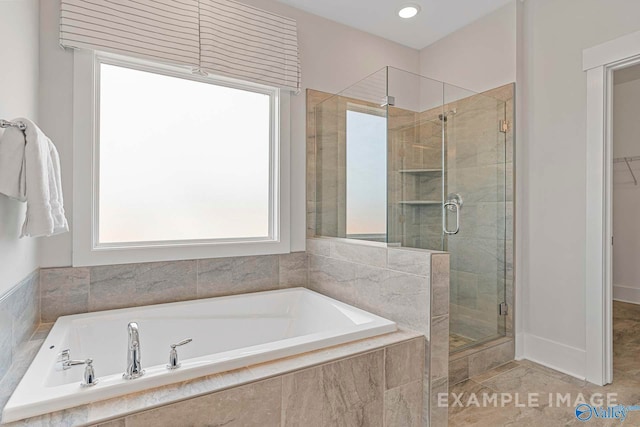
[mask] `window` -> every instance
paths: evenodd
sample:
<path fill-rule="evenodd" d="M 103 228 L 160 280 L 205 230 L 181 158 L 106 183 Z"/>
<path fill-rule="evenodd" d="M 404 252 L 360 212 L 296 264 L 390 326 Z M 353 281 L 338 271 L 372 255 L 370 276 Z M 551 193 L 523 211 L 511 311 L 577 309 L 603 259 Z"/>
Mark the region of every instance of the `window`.
<path fill-rule="evenodd" d="M 283 193 L 288 175 L 288 156 L 281 155 L 288 142 L 282 135 L 280 111 L 283 94 L 277 89 L 249 83 L 195 75 L 188 70 L 110 56 L 92 55 L 93 91 L 83 90 L 75 103 L 74 121 L 82 120 L 82 115 L 92 110 L 90 134 L 81 124 L 76 134 L 91 135 L 90 151 L 74 137 L 74 153 L 77 159 L 87 159 L 93 166 L 88 169 L 76 163 L 74 199 L 81 221 L 74 226 L 74 264 L 79 265 L 288 252 L 288 232 L 279 225 L 288 217 L 288 198 Z M 86 52 L 75 53 L 79 63 L 87 62 Z M 92 105 L 86 110 L 81 107 L 83 100 Z M 76 72 L 87 72 L 78 64 Z M 76 75 L 76 88 L 82 84 Z"/>
<path fill-rule="evenodd" d="M 270 126 L 272 94 L 164 75 L 102 63 L 100 67 L 99 174 L 99 244 L 210 239 L 269 238 Z"/>
<path fill-rule="evenodd" d="M 346 178 L 346 231 L 347 237 L 368 240 L 379 240 L 386 241 L 387 225 L 387 205 L 386 201 L 387 189 L 386 174 L 379 171 L 387 171 L 386 117 L 382 115 L 366 113 L 347 109 L 346 122 Z"/>

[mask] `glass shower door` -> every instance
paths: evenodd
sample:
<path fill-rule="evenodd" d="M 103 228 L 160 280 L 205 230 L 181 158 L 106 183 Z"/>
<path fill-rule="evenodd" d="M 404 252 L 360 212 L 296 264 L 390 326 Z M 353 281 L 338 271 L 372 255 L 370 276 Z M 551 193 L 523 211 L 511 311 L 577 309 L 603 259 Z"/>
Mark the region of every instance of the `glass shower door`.
<path fill-rule="evenodd" d="M 506 122 L 507 102 L 484 94 L 480 94 L 389 67 L 388 91 L 396 103 L 388 108 L 388 243 L 401 246 L 450 252 L 450 345 L 453 352 L 506 335 L 506 318 L 500 304 L 506 301 L 506 279 L 507 220 L 509 207 L 506 171 L 507 137 L 503 127 Z"/>
<path fill-rule="evenodd" d="M 506 132 L 506 103 L 492 97 L 445 85 L 445 108 L 440 118 L 443 126 L 443 215 L 442 219 L 443 249 L 450 253 L 451 268 L 450 313 L 450 347 L 453 352 L 505 335 L 506 316 L 501 312 L 501 305 L 505 300 L 506 208 Z"/>

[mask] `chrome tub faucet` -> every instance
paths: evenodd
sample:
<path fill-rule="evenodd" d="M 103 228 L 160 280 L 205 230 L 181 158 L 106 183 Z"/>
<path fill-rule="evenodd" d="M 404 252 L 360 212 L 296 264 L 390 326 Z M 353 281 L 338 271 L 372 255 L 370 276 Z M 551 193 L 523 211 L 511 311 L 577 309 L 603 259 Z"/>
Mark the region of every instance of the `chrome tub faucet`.
<path fill-rule="evenodd" d="M 141 363 L 141 355 L 139 333 L 138 325 L 135 321 L 128 324 L 128 342 L 127 365 L 126 370 L 122 376 L 126 379 L 136 379 L 144 374 Z"/>

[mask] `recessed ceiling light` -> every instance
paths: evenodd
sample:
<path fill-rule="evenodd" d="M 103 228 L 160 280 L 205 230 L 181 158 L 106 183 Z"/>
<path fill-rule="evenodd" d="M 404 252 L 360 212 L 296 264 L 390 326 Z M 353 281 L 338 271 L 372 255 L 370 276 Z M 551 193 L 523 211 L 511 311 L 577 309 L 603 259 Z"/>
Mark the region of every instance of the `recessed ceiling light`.
<path fill-rule="evenodd" d="M 406 19 L 411 18 L 415 16 L 420 12 L 420 8 L 418 5 L 412 4 L 408 4 L 404 6 L 398 11 L 398 15 L 402 18 Z"/>

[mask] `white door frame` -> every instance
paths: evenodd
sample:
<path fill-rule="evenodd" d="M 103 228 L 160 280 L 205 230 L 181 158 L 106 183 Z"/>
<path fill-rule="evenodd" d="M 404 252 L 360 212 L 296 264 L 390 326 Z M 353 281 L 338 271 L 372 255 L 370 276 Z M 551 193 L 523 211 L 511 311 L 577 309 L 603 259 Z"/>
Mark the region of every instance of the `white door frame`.
<path fill-rule="evenodd" d="M 613 342 L 612 323 L 612 178 L 612 87 L 614 71 L 640 62 L 640 31 L 590 48 L 583 51 L 583 69 L 587 74 L 587 163 L 586 188 L 587 192 L 586 233 L 587 242 L 586 249 L 586 379 L 590 382 L 600 385 L 611 383 L 613 378 L 612 346 Z"/>

